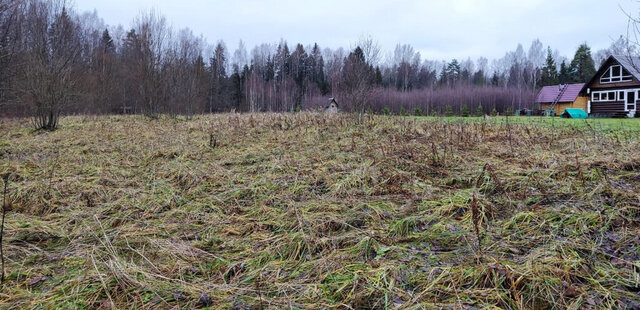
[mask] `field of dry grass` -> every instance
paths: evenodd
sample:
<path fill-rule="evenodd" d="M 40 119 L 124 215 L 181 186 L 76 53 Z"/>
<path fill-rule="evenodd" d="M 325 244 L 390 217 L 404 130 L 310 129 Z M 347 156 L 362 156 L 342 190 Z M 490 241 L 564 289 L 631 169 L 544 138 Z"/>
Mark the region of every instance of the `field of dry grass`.
<path fill-rule="evenodd" d="M 11 173 L 8 189 L 13 208 L 7 215 L 4 244 L 7 278 L 0 292 L 0 309 L 189 309 L 194 308 L 285 309 L 479 309 L 496 307 L 518 309 L 640 308 L 640 135 L 601 131 L 591 127 L 552 127 L 521 123 L 457 123 L 442 119 L 310 114 L 203 115 L 192 120 L 149 120 L 142 117 L 69 117 L 61 120 L 61 128 L 54 132 L 33 132 L 27 119 L 0 122 L 0 173 Z"/>

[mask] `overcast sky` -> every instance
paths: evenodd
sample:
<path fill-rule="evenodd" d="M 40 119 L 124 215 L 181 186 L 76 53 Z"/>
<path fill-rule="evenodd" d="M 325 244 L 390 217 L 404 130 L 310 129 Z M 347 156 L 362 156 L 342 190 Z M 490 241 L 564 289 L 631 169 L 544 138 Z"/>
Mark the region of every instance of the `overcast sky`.
<path fill-rule="evenodd" d="M 189 27 L 197 34 L 203 34 L 210 44 L 222 39 L 233 52 L 242 39 L 250 51 L 255 44 L 280 42 L 281 37 L 291 44 L 300 42 L 305 45 L 317 42 L 322 47 L 350 47 L 363 35 L 370 35 L 380 43 L 384 51 L 392 51 L 397 43 L 412 45 L 426 59 L 443 60 L 484 57 L 492 59 L 501 57 L 520 43 L 527 49 L 533 39 L 539 38 L 545 46 L 549 45 L 565 56 L 572 57 L 578 45 L 586 41 L 594 51 L 608 47 L 614 39 L 627 32 L 627 19 L 623 10 L 636 15 L 640 10 L 640 3 L 634 0 L 320 0 L 310 1 L 296 0 L 75 0 L 79 11 L 97 11 L 108 25 L 122 24 L 126 29 L 141 11 L 155 8 L 165 15 L 174 29 Z"/>

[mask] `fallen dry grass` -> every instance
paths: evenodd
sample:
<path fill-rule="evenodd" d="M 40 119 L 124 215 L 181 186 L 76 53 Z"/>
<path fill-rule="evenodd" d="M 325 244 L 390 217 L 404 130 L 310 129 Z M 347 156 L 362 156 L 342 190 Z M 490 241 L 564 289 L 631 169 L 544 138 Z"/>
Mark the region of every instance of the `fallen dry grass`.
<path fill-rule="evenodd" d="M 57 132 L 32 132 L 27 119 L 0 122 L 0 173 L 11 172 L 9 188 L 14 210 L 6 216 L 5 243 L 8 276 L 0 294 L 0 308 L 188 309 L 198 307 L 249 309 L 285 308 L 404 309 L 449 307 L 459 309 L 490 308 L 534 309 L 551 308 L 636 308 L 640 306 L 640 135 L 597 132 L 594 128 L 552 128 L 523 124 L 456 123 L 441 119 L 308 114 L 205 115 L 192 120 L 150 120 L 140 117 L 68 117 Z"/>

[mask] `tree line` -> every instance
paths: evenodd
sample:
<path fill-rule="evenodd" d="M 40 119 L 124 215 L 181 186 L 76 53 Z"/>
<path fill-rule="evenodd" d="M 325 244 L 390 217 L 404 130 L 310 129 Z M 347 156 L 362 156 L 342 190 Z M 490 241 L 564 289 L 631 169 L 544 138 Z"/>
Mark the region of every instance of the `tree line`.
<path fill-rule="evenodd" d="M 599 51 L 594 58 L 587 43 L 581 45 L 571 61 L 535 39 L 527 51 L 520 43 L 516 49 L 491 62 L 486 58 L 443 61 L 426 60 L 409 44 L 398 44 L 392 52 L 384 56 L 378 43 L 370 37 L 360 38 L 352 48 L 322 48 L 318 45 L 289 44 L 285 41 L 272 44 L 261 44 L 248 51 L 242 40 L 232 53 L 222 40 L 212 45 L 189 29 L 173 30 L 162 15 L 154 10 L 139 14 L 128 29 L 121 26 L 107 26 L 96 13 L 78 13 L 63 0 L 0 0 L 0 116 L 33 116 L 36 128 L 54 129 L 61 114 L 88 113 L 133 113 L 156 117 L 162 114 L 190 117 L 198 113 L 295 111 L 322 108 L 328 97 L 337 97 L 342 109 L 353 111 L 420 111 L 425 114 L 461 113 L 465 109 L 502 112 L 531 107 L 535 93 L 541 86 L 559 83 L 586 82 L 595 72 L 595 65 L 608 53 L 620 48 L 625 42 L 615 41 L 610 51 Z"/>

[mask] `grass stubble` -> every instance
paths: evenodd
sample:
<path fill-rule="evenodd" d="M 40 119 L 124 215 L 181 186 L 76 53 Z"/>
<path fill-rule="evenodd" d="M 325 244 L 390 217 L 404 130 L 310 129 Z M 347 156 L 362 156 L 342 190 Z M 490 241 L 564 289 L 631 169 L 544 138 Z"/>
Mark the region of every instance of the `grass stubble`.
<path fill-rule="evenodd" d="M 7 215 L 4 244 L 8 275 L 0 293 L 0 308 L 90 309 L 187 309 L 191 308 L 288 309 L 433 309 L 444 308 L 579 309 L 636 308 L 640 306 L 640 135 L 626 132 L 601 132 L 591 126 L 541 126 L 518 122 L 466 122 L 438 119 L 300 113 L 296 114 L 232 114 L 201 116 L 189 121 L 173 119 L 151 120 L 136 116 L 66 117 L 57 132 L 31 132 L 28 120 L 9 120 L 0 125 L 0 173 L 11 175 L 10 199 L 14 210 Z"/>

